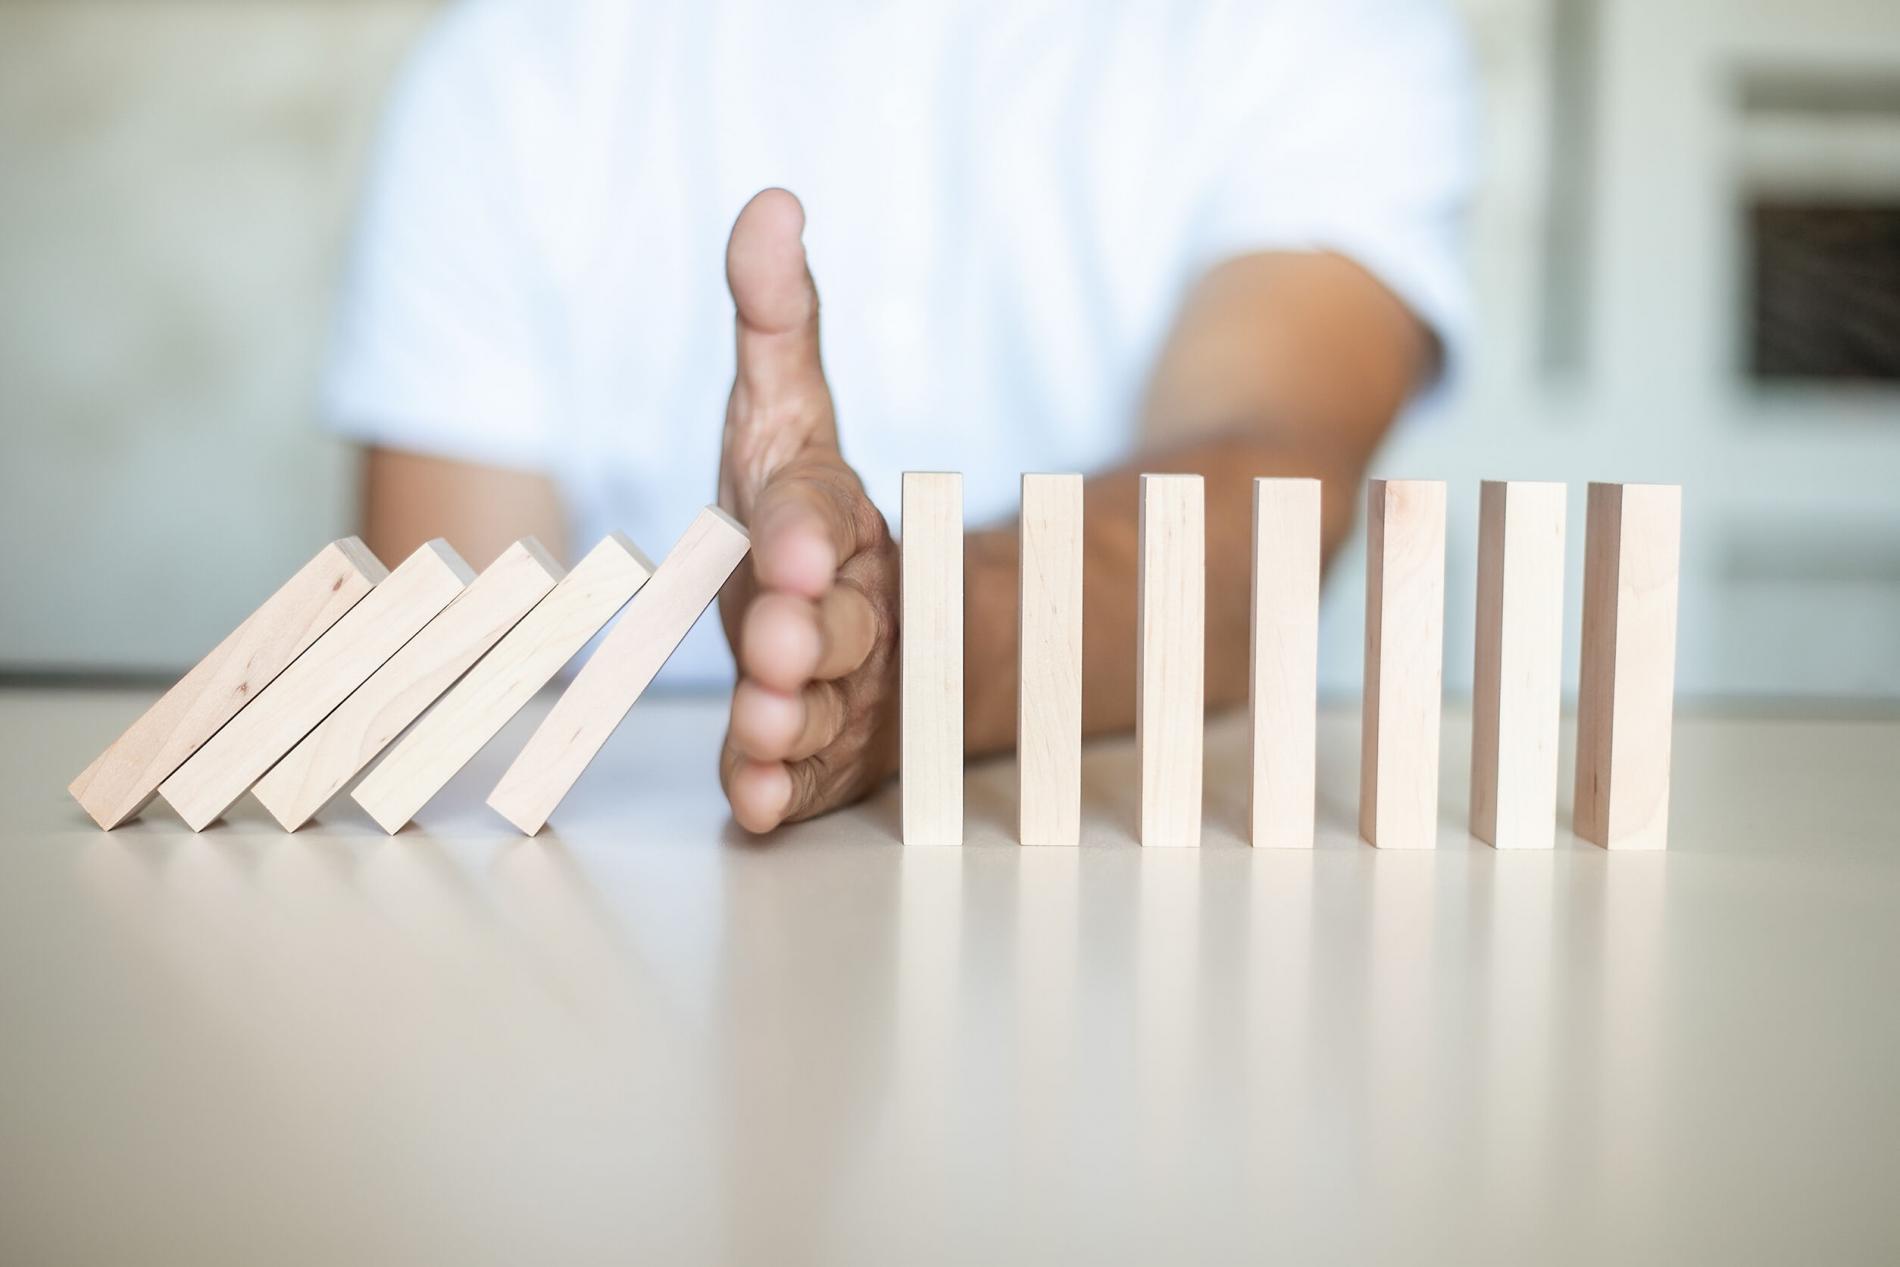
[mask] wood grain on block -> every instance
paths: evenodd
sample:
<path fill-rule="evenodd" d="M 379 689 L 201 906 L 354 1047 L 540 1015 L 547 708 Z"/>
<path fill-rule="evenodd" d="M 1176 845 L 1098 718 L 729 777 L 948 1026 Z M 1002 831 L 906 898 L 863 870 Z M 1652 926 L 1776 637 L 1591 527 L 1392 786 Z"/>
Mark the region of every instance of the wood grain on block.
<path fill-rule="evenodd" d="M 528 835 L 536 834 L 722 587 L 749 549 L 747 532 L 723 510 L 710 506 L 703 509 L 555 704 L 489 796 L 488 804 Z"/>
<path fill-rule="evenodd" d="M 1591 484 L 1588 491 L 1574 821 L 1578 836 L 1609 848 L 1660 849 L 1666 846 L 1671 755 L 1681 520 L 1681 490 L 1678 485 Z"/>
<path fill-rule="evenodd" d="M 1140 842 L 1145 846 L 1198 846 L 1201 838 L 1203 766 L 1205 573 L 1204 485 L 1200 475 L 1145 474 L 1140 477 L 1138 594 L 1137 741 L 1140 770 Z"/>
<path fill-rule="evenodd" d="M 1564 484 L 1486 481 L 1481 485 L 1473 702 L 1470 813 L 1471 833 L 1499 848 L 1552 848 L 1555 836 L 1562 656 L 1566 491 Z"/>
<path fill-rule="evenodd" d="M 73 780 L 68 791 L 101 828 L 112 829 L 138 815 L 160 784 L 388 573 L 356 537 L 328 544 L 220 642 Z"/>
<path fill-rule="evenodd" d="M 1321 550 L 1321 485 L 1317 479 L 1256 479 L 1254 487 L 1250 678 L 1251 751 L 1250 826 L 1252 844 L 1259 847 L 1312 848 L 1315 828 L 1318 617 Z"/>
<path fill-rule="evenodd" d="M 1084 479 L 1078 474 L 1024 474 L 1021 486 L 1019 597 L 1019 842 L 1025 845 L 1077 846 L 1080 842 Z"/>
<path fill-rule="evenodd" d="M 555 586 L 563 571 L 532 536 L 510 546 L 458 596 L 303 739 L 256 784 L 252 793 L 286 830 L 297 830 L 436 700 Z"/>
<path fill-rule="evenodd" d="M 624 535 L 614 533 L 604 539 L 564 577 L 403 736 L 352 792 L 352 797 L 391 835 L 401 829 L 644 585 L 654 569 L 648 559 Z"/>
<path fill-rule="evenodd" d="M 1444 599 L 1445 486 L 1441 481 L 1372 481 L 1370 486 L 1360 808 L 1360 834 L 1373 845 L 1389 848 L 1431 848 L 1436 846 Z"/>
<path fill-rule="evenodd" d="M 255 699 L 160 785 L 159 792 L 193 831 L 201 831 L 222 814 L 275 763 L 462 591 L 474 574 L 445 542 L 434 540 L 417 549 L 257 695 Z"/>
<path fill-rule="evenodd" d="M 957 845 L 962 843 L 963 813 L 964 706 L 963 613 L 964 553 L 961 474 L 908 472 L 903 475 L 901 533 L 901 788 L 903 841 L 911 845 Z"/>

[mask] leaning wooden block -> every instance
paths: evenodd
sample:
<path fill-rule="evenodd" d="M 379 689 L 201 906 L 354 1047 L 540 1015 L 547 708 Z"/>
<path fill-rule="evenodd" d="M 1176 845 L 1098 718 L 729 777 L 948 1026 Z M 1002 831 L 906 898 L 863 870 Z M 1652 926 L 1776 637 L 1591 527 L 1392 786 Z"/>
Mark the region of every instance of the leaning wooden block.
<path fill-rule="evenodd" d="M 1140 770 L 1140 842 L 1145 846 L 1199 846 L 1201 837 L 1203 768 L 1205 571 L 1204 485 L 1201 476 L 1143 474 L 1140 479 L 1138 596 L 1137 741 Z"/>
<path fill-rule="evenodd" d="M 1670 776 L 1682 495 L 1679 485 L 1590 484 L 1588 496 L 1574 819 L 1576 835 L 1611 849 L 1660 849 L 1666 846 Z"/>
<path fill-rule="evenodd" d="M 1250 679 L 1251 753 L 1250 813 L 1251 841 L 1256 847 L 1312 848 L 1315 828 L 1318 615 L 1321 549 L 1321 484 L 1316 479 L 1256 479 L 1254 486 Z"/>
<path fill-rule="evenodd" d="M 903 475 L 901 533 L 901 786 L 903 842 L 910 845 L 957 845 L 962 843 L 963 785 L 963 574 L 964 554 L 961 474 L 908 472 Z"/>
<path fill-rule="evenodd" d="M 88 766 L 71 784 L 68 790 L 101 828 L 112 829 L 136 816 L 164 780 L 389 573 L 357 539 L 352 537 L 330 543 L 219 643 Z"/>
<path fill-rule="evenodd" d="M 653 572 L 651 562 L 624 536 L 615 532 L 604 539 L 430 709 L 358 785 L 351 795 L 388 833 L 398 832 L 644 585 Z"/>
<path fill-rule="evenodd" d="M 514 544 L 272 768 L 253 788 L 253 794 L 286 830 L 296 831 L 537 604 L 560 579 L 563 571 L 532 536 Z"/>
<path fill-rule="evenodd" d="M 1080 842 L 1083 576 L 1083 480 L 1079 474 L 1024 474 L 1021 485 L 1019 596 L 1019 841 L 1025 845 L 1077 846 Z"/>
<path fill-rule="evenodd" d="M 338 621 L 246 707 L 160 785 L 160 793 L 194 831 L 201 831 L 227 810 L 262 775 L 463 590 L 474 574 L 445 542 L 435 540 L 419 548 Z"/>
<path fill-rule="evenodd" d="M 1552 848 L 1555 834 L 1561 680 L 1566 492 L 1564 484 L 1484 481 L 1481 487 L 1469 829 L 1496 848 Z"/>
<path fill-rule="evenodd" d="M 750 549 L 746 531 L 724 511 L 710 506 L 702 510 L 618 623 L 574 678 L 489 796 L 488 804 L 528 835 L 536 834 Z"/>
<path fill-rule="evenodd" d="M 1360 809 L 1360 834 L 1373 845 L 1389 848 L 1431 848 L 1436 846 L 1444 591 L 1445 485 L 1440 481 L 1372 481 L 1370 487 Z"/>

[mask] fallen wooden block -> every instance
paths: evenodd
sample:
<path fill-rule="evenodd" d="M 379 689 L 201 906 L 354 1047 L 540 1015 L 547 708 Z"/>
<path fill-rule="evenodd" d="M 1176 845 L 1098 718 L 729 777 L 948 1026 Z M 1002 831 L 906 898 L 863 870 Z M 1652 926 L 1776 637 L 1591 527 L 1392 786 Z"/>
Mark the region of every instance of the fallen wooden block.
<path fill-rule="evenodd" d="M 1204 486 L 1200 475 L 1145 474 L 1140 477 L 1138 594 L 1137 743 L 1140 772 L 1140 843 L 1145 846 L 1199 846 L 1201 836 L 1203 776 L 1205 572 Z"/>
<path fill-rule="evenodd" d="M 380 581 L 388 572 L 357 538 L 350 537 L 328 544 L 204 657 L 71 782 L 69 792 L 101 828 L 112 829 L 137 816 L 161 783 Z"/>
<path fill-rule="evenodd" d="M 457 595 L 473 577 L 466 564 L 439 539 L 423 545 L 378 584 L 160 785 L 159 792 L 193 831 L 201 831 L 225 812 L 248 788 Z"/>
<path fill-rule="evenodd" d="M 1548 849 L 1554 847 L 1562 661 L 1566 493 L 1564 484 L 1485 481 L 1481 485 L 1474 671 L 1470 812 L 1471 833 L 1498 848 Z"/>
<path fill-rule="evenodd" d="M 1024 474 L 1021 483 L 1019 594 L 1019 842 L 1025 845 L 1075 846 L 1080 844 L 1083 573 L 1083 478 L 1073 474 Z"/>
<path fill-rule="evenodd" d="M 907 845 L 960 845 L 963 825 L 963 582 L 964 554 L 961 474 L 908 472 L 903 475 L 901 531 L 901 768 L 902 838 Z"/>
<path fill-rule="evenodd" d="M 1315 479 L 1256 479 L 1254 485 L 1250 679 L 1250 840 L 1255 847 L 1312 848 L 1315 833 L 1318 616 L 1321 552 L 1321 483 Z"/>
<path fill-rule="evenodd" d="M 1591 483 L 1588 488 L 1584 588 L 1573 825 L 1577 836 L 1611 849 L 1663 849 L 1667 844 L 1681 525 L 1681 488 L 1675 485 Z"/>
<path fill-rule="evenodd" d="M 255 797 L 287 831 L 295 831 L 306 822 L 538 603 L 560 579 L 563 571 L 532 537 L 510 546 L 458 596 L 265 774 L 252 790 Z"/>
<path fill-rule="evenodd" d="M 722 509 L 706 506 L 660 565 L 622 618 L 571 682 L 489 796 L 488 804 L 529 836 L 537 833 L 748 552 L 748 533 Z"/>
<path fill-rule="evenodd" d="M 1444 590 L 1445 486 L 1442 482 L 1372 480 L 1368 524 L 1365 666 L 1361 744 L 1360 834 L 1370 843 L 1385 848 L 1434 848 L 1437 842 L 1437 822 Z"/>
<path fill-rule="evenodd" d="M 352 792 L 352 797 L 391 835 L 400 830 L 632 597 L 652 574 L 652 565 L 631 541 L 616 532 L 604 539 L 486 654 L 403 736 Z"/>

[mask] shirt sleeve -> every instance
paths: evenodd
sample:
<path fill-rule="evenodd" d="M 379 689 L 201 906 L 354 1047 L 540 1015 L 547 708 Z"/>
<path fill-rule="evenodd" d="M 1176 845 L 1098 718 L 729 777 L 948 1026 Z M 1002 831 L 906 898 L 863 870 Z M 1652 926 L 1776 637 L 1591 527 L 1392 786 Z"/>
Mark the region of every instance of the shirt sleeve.
<path fill-rule="evenodd" d="M 383 121 L 337 312 L 331 352 L 322 387 L 322 414 L 329 429 L 359 441 L 505 466 L 550 469 L 552 408 L 546 332 L 538 328 L 536 272 L 508 127 L 506 53 L 483 5 L 460 5 L 427 32 L 398 79 Z"/>

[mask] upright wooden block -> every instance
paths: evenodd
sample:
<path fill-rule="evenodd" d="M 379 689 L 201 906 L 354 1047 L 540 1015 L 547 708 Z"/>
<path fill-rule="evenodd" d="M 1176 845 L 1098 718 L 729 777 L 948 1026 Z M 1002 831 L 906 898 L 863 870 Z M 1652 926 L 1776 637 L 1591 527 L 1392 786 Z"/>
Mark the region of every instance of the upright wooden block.
<path fill-rule="evenodd" d="M 135 817 L 165 779 L 389 573 L 355 537 L 328 544 L 218 644 L 71 782 L 69 792 L 101 828 L 112 829 Z"/>
<path fill-rule="evenodd" d="M 1203 772 L 1205 572 L 1204 484 L 1200 475 L 1143 474 L 1140 481 L 1138 595 L 1137 738 L 1141 782 L 1140 839 L 1144 846 L 1199 846 L 1201 834 Z"/>
<path fill-rule="evenodd" d="M 202 831 L 463 590 L 474 574 L 446 543 L 436 539 L 417 549 L 159 786 L 160 793 L 194 831 Z"/>
<path fill-rule="evenodd" d="M 746 531 L 722 509 L 704 507 L 617 624 L 572 681 L 489 796 L 488 804 L 528 835 L 536 834 L 750 549 Z"/>
<path fill-rule="evenodd" d="M 1577 835 L 1607 848 L 1660 849 L 1666 845 L 1670 773 L 1681 523 L 1681 490 L 1678 485 L 1590 484 L 1588 492 L 1574 822 Z"/>
<path fill-rule="evenodd" d="M 1019 841 L 1025 845 L 1077 846 L 1080 842 L 1084 479 L 1075 474 L 1024 474 L 1021 488 L 1019 591 Z"/>
<path fill-rule="evenodd" d="M 1564 484 L 1485 481 L 1481 485 L 1469 830 L 1497 848 L 1552 848 L 1555 836 L 1565 557 L 1566 490 Z"/>
<path fill-rule="evenodd" d="M 616 532 L 601 541 L 410 729 L 354 790 L 351 796 L 390 834 L 399 831 L 644 585 L 653 571 L 650 561 L 624 536 Z"/>
<path fill-rule="evenodd" d="M 1360 835 L 1376 846 L 1391 848 L 1431 848 L 1436 846 L 1442 665 L 1445 521 L 1445 485 L 1439 481 L 1373 481 L 1370 486 L 1360 808 Z"/>
<path fill-rule="evenodd" d="M 903 841 L 912 845 L 957 845 L 962 843 L 963 793 L 963 576 L 964 554 L 961 474 L 908 472 L 903 475 L 901 531 L 901 784 Z"/>
<path fill-rule="evenodd" d="M 563 571 L 532 536 L 510 546 L 457 597 L 274 766 L 253 788 L 253 794 L 287 831 L 297 830 L 517 623 L 560 580 Z"/>
<path fill-rule="evenodd" d="M 1258 847 L 1312 848 L 1315 828 L 1318 614 L 1321 556 L 1321 483 L 1315 479 L 1256 479 L 1254 487 L 1250 678 L 1251 749 L 1250 818 L 1252 844 Z"/>

